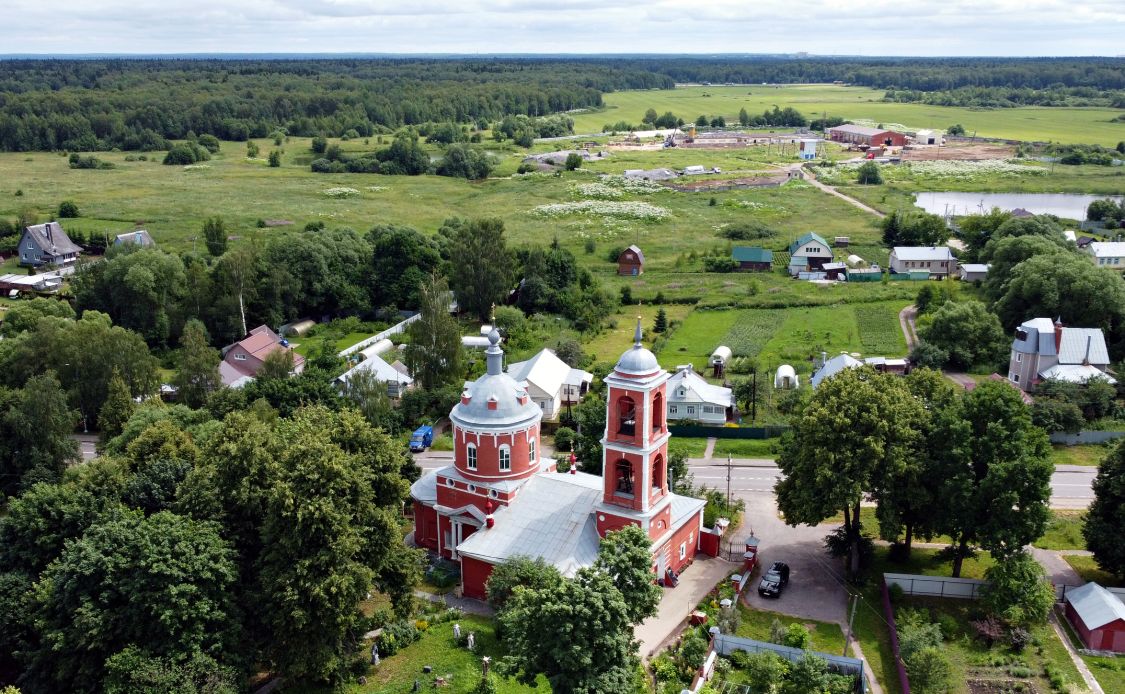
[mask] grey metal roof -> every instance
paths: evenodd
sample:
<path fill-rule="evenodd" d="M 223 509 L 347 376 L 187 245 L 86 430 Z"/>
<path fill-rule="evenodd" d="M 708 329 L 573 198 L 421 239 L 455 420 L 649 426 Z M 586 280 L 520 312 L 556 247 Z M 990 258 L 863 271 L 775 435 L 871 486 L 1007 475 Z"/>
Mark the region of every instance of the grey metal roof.
<path fill-rule="evenodd" d="M 393 382 L 407 384 L 413 383 L 413 379 L 395 368 L 377 355 L 371 354 L 368 358 L 340 376 L 336 380 L 342 383 L 347 383 L 353 375 L 362 372 L 372 372 L 379 381 L 386 383 Z"/>
<path fill-rule="evenodd" d="M 141 229 L 116 235 L 115 240 L 115 245 L 134 244 L 144 247 L 152 247 L 156 244 L 147 230 Z"/>
<path fill-rule="evenodd" d="M 932 247 L 894 247 L 892 252 L 898 260 L 909 261 L 948 261 L 954 259 L 951 252 L 950 248 L 946 246 L 936 246 Z"/>
<path fill-rule="evenodd" d="M 691 516 L 706 505 L 706 500 L 694 498 L 671 493 L 669 495 L 671 499 L 671 517 L 670 530 L 674 531 Z"/>
<path fill-rule="evenodd" d="M 1085 362 L 1092 364 L 1108 365 L 1110 362 L 1102 330 L 1095 328 L 1079 328 L 1063 327 L 1062 332 L 1062 337 L 1059 349 L 1059 362 L 1063 364 L 1081 364 Z"/>
<path fill-rule="evenodd" d="M 492 563 L 499 563 L 517 556 L 540 558 L 559 569 L 564 576 L 572 576 L 581 568 L 592 565 L 596 559 L 600 540 L 593 511 L 602 496 L 602 477 L 583 473 L 571 474 L 548 474 L 533 476 L 509 506 L 503 507 L 494 513 L 495 527 L 478 530 L 457 547 L 458 553 Z"/>
<path fill-rule="evenodd" d="M 1074 590 L 1066 592 L 1065 598 L 1072 606 L 1087 629 L 1096 629 L 1119 620 L 1125 621 L 1125 606 L 1119 598 L 1095 582 L 1090 582 Z"/>
<path fill-rule="evenodd" d="M 852 124 L 846 124 L 829 128 L 827 132 L 839 132 L 850 133 L 867 136 L 871 136 L 890 131 L 887 130 Z"/>
<path fill-rule="evenodd" d="M 863 362 L 856 359 L 847 354 L 840 354 L 827 360 L 825 364 L 818 370 L 813 375 L 810 382 L 815 389 L 823 380 L 832 376 L 848 368 L 855 368 L 863 366 Z"/>
<path fill-rule="evenodd" d="M 1038 373 L 1040 377 L 1044 379 L 1083 384 L 1099 379 L 1107 381 L 1111 385 L 1116 384 L 1116 380 L 1094 366 L 1083 364 L 1056 364 Z"/>
<path fill-rule="evenodd" d="M 51 255 L 63 255 L 73 253 L 78 254 L 83 250 L 71 240 L 59 223 L 55 221 L 26 227 L 25 234 L 44 252 Z"/>
<path fill-rule="evenodd" d="M 411 485 L 410 490 L 411 497 L 421 502 L 435 503 L 437 498 L 437 474 L 431 473 L 422 476 Z"/>
<path fill-rule="evenodd" d="M 643 264 L 645 261 L 644 255 L 641 249 L 636 245 L 630 245 L 626 249 L 634 252 L 639 261 Z"/>
<path fill-rule="evenodd" d="M 1034 318 L 1026 321 L 1018 327 L 1028 335 L 1025 339 L 1020 339 L 1018 333 L 1012 344 L 1012 349 L 1018 352 L 1051 356 L 1055 355 L 1054 333 L 1055 327 L 1053 321 L 1048 318 Z"/>

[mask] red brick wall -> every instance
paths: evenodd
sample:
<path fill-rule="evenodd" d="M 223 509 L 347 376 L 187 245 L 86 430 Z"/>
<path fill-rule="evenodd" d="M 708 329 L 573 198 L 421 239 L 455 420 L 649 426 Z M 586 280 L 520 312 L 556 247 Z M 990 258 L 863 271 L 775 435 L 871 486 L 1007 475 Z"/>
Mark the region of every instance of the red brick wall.
<path fill-rule="evenodd" d="M 597 519 L 597 529 L 600 537 L 604 537 L 609 532 L 618 530 L 633 525 L 639 525 L 636 521 L 611 514 L 599 513 Z"/>
<path fill-rule="evenodd" d="M 534 426 L 529 433 L 520 432 L 495 436 L 488 434 L 477 435 L 457 429 L 455 441 L 455 466 L 466 478 L 482 481 L 495 481 L 501 477 L 505 479 L 518 479 L 531 476 L 538 470 L 538 464 L 529 464 L 529 450 L 528 437 L 536 439 L 536 458 L 541 457 L 538 426 Z M 499 450 L 502 445 L 508 445 L 511 453 L 511 470 L 502 472 L 499 467 Z M 475 444 L 477 449 L 477 467 L 475 471 L 468 469 L 466 448 L 469 443 Z"/>
<path fill-rule="evenodd" d="M 486 599 L 485 587 L 493 568 L 491 564 L 469 557 L 462 557 L 461 562 L 463 594 L 468 597 L 482 600 Z"/>
<path fill-rule="evenodd" d="M 700 525 L 702 510 L 696 514 L 674 534 L 668 545 L 671 550 L 670 567 L 679 573 L 696 555 L 698 550 L 700 531 Z M 679 548 L 682 542 L 685 546 L 685 559 L 679 559 Z"/>

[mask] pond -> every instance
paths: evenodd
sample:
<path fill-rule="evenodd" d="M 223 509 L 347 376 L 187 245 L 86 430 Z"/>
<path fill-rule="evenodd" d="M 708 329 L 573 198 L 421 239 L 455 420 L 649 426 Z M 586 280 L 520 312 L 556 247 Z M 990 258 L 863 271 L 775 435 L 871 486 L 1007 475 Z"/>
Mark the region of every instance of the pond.
<path fill-rule="evenodd" d="M 1087 206 L 1094 200 L 1108 198 L 1120 201 L 1123 196 L 1116 196 L 1058 193 L 983 193 L 961 192 L 928 192 L 915 194 L 915 205 L 930 213 L 941 215 L 950 214 L 957 215 L 974 214 L 987 211 L 994 207 L 1009 211 L 1021 208 L 1035 214 L 1052 214 L 1066 219 L 1084 220 Z"/>

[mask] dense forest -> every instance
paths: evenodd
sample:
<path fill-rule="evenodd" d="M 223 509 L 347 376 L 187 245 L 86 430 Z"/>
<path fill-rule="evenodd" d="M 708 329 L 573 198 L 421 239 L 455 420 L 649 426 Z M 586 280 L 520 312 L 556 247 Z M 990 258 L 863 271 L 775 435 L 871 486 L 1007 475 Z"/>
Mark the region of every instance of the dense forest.
<path fill-rule="evenodd" d="M 539 116 L 601 106 L 604 92 L 626 89 L 669 88 L 679 82 L 744 83 L 842 82 L 889 90 L 887 99 L 978 106 L 1043 105 L 1125 105 L 1125 60 L 1104 58 L 1064 59 L 858 59 L 758 57 L 696 58 L 532 58 L 474 59 L 174 59 L 0 60 L 0 151 L 73 150 L 163 150 L 171 140 L 206 134 L 229 140 L 263 137 L 280 130 L 299 136 L 339 136 L 352 131 L 361 136 L 427 123 L 472 123 L 484 127 L 509 115 Z"/>

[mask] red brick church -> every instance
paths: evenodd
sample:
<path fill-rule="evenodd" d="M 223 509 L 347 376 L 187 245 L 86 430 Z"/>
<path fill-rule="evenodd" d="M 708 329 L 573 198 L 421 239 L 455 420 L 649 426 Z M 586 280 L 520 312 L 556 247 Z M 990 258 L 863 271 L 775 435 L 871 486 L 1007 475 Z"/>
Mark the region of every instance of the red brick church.
<path fill-rule="evenodd" d="M 494 329 L 489 338 L 486 374 L 468 386 L 450 415 L 454 432 L 454 464 L 425 475 L 411 486 L 415 520 L 415 543 L 461 564 L 463 594 L 469 597 L 485 598 L 485 584 L 494 566 L 516 556 L 540 557 L 567 577 L 595 561 L 600 540 L 607 532 L 634 524 L 646 530 L 652 542 L 654 580 L 683 569 L 699 551 L 703 526 L 704 501 L 671 493 L 667 473 L 666 383 L 671 376 L 661 368 L 652 352 L 642 346 L 639 321 L 633 347 L 624 353 L 607 379 L 607 425 L 603 440 L 603 475 L 558 472 L 554 459 L 539 457 L 541 410 L 528 395 L 526 386 L 503 372 L 499 335 Z"/>

